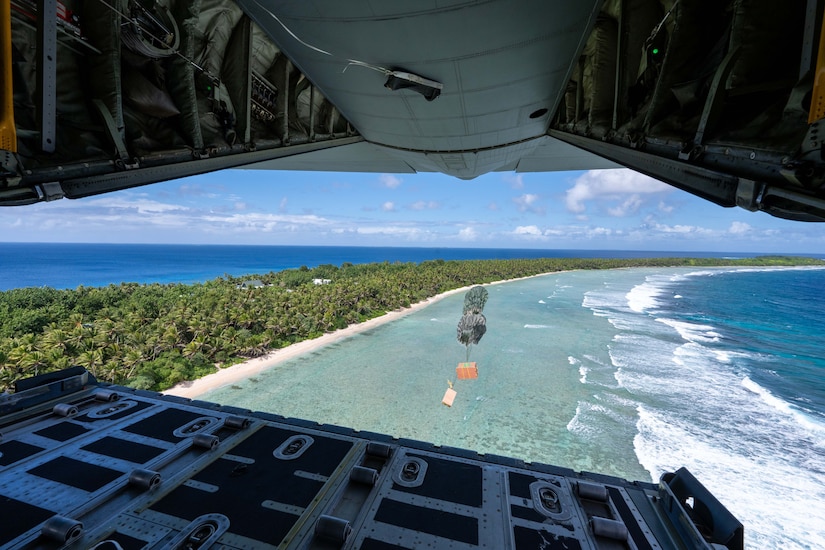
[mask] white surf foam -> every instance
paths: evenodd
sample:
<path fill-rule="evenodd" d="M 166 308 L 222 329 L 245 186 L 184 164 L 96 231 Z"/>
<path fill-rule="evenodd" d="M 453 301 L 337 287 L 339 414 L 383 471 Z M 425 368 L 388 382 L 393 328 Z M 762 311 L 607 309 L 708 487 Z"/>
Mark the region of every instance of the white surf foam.
<path fill-rule="evenodd" d="M 692 342 L 720 342 L 721 336 L 713 326 L 694 323 L 665 318 L 657 318 L 656 321 L 671 327 L 676 330 L 683 339 Z"/>
<path fill-rule="evenodd" d="M 639 313 L 644 313 L 659 308 L 661 303 L 658 299 L 662 294 L 664 290 L 662 283 L 664 281 L 657 281 L 650 277 L 647 277 L 646 282 L 632 288 L 626 295 L 627 305 L 633 311 Z"/>
<path fill-rule="evenodd" d="M 769 452 L 755 453 L 755 446 L 742 447 L 723 443 L 712 435 L 674 416 L 640 405 L 634 448 L 641 464 L 650 472 L 653 481 L 657 481 L 661 474 L 685 466 L 745 525 L 746 547 L 753 550 L 765 548 L 801 549 L 825 548 L 825 523 L 823 513 L 825 502 L 822 495 L 822 488 L 825 484 L 825 472 L 802 468 L 786 459 L 780 454 Z M 812 513 L 821 517 L 812 518 Z"/>
<path fill-rule="evenodd" d="M 791 404 L 775 396 L 768 390 L 764 388 L 746 376 L 741 382 L 742 386 L 747 390 L 758 396 L 764 402 L 782 414 L 787 415 L 800 425 L 804 429 L 809 431 L 816 436 L 822 437 L 825 436 L 825 426 L 810 418 L 803 412 L 798 410 Z M 821 440 L 820 446 L 825 447 L 825 440 Z"/>

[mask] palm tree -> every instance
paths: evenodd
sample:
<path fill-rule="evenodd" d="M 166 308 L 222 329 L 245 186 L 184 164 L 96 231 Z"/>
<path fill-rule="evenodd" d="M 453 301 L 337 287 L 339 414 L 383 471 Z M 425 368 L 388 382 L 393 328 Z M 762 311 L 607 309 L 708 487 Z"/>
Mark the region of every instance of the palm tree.
<path fill-rule="evenodd" d="M 196 354 L 201 353 L 206 354 L 211 351 L 207 336 L 204 334 L 199 334 L 183 347 L 183 356 L 192 359 Z"/>
<path fill-rule="evenodd" d="M 102 366 L 104 359 L 103 349 L 92 347 L 82 352 L 77 358 L 77 362 L 79 365 L 84 367 L 95 376 L 98 377 L 98 367 Z"/>
<path fill-rule="evenodd" d="M 146 360 L 142 349 L 135 347 L 131 347 L 126 350 L 123 360 L 123 366 L 129 369 L 128 370 L 125 375 L 125 380 L 130 380 L 132 377 L 136 368 Z"/>

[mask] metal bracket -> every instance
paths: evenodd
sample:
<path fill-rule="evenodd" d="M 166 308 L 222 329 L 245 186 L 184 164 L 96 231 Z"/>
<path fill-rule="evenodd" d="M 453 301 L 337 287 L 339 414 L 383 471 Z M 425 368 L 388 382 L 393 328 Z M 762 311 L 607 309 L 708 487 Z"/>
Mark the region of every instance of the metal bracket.
<path fill-rule="evenodd" d="M 39 186 L 43 196 L 43 199 L 47 202 L 62 199 L 65 195 L 61 185 L 59 182 L 51 182 L 47 183 L 44 183 Z"/>
<path fill-rule="evenodd" d="M 38 55 L 36 76 L 37 86 L 37 118 L 40 134 L 42 151 L 48 153 L 54 152 L 56 143 L 56 79 L 57 33 L 57 0 L 37 0 L 37 55 Z"/>
<path fill-rule="evenodd" d="M 10 175 L 12 178 L 19 179 L 21 171 L 20 170 L 20 165 L 16 155 L 11 151 L 0 149 L 0 176 L 8 180 Z"/>
<path fill-rule="evenodd" d="M 736 205 L 742 208 L 754 212 L 759 210 L 759 205 L 761 201 L 761 197 L 765 189 L 765 185 L 752 180 L 744 179 L 740 179 L 736 191 Z"/>

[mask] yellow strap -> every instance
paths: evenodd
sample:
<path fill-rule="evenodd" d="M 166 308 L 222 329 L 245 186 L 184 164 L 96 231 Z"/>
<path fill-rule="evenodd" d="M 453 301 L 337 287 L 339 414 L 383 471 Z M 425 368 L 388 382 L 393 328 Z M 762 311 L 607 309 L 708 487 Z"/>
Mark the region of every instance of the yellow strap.
<path fill-rule="evenodd" d="M 2 84 L 0 84 L 0 150 L 17 152 L 16 128 L 14 123 L 13 100 L 12 65 L 11 15 L 11 5 L 10 0 L 0 0 L 0 76 L 2 76 Z"/>

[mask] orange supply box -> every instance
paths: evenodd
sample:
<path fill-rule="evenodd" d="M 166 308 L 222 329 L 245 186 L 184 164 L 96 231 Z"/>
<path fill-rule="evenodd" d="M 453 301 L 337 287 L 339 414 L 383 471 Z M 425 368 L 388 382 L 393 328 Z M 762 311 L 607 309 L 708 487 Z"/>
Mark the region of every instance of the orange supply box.
<path fill-rule="evenodd" d="M 457 394 L 457 392 L 451 388 L 448 388 L 446 391 L 442 400 L 443 404 L 449 407 L 451 407 Z"/>
<path fill-rule="evenodd" d="M 478 379 L 478 370 L 476 362 L 465 362 L 463 363 L 459 363 L 456 369 L 456 374 L 458 379 Z"/>

